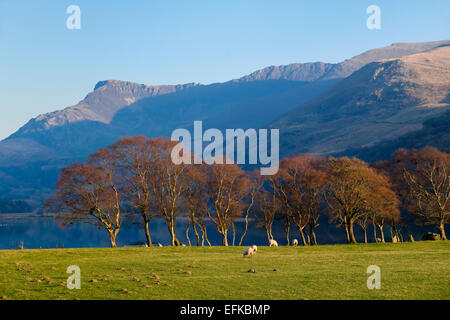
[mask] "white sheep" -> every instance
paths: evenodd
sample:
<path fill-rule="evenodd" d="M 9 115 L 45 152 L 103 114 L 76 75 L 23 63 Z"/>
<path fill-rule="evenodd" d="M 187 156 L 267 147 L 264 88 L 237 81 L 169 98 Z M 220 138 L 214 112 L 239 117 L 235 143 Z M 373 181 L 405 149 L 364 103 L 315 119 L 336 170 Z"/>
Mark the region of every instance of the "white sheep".
<path fill-rule="evenodd" d="M 251 248 L 253 249 L 254 253 L 258 252 L 257 251 L 257 246 L 255 245 L 254 244 Z"/>
<path fill-rule="evenodd" d="M 244 249 L 243 256 L 245 257 L 249 257 L 253 256 L 254 252 L 254 249 L 251 247 L 247 247 L 249 248 Z"/>
<path fill-rule="evenodd" d="M 292 246 L 296 247 L 297 245 L 298 247 L 298 240 L 296 239 L 294 239 L 292 243 Z"/>
<path fill-rule="evenodd" d="M 272 238 L 269 242 L 269 246 L 272 247 L 272 246 L 277 247 L 278 247 L 278 245 L 277 241 L 276 241 L 273 239 Z"/>

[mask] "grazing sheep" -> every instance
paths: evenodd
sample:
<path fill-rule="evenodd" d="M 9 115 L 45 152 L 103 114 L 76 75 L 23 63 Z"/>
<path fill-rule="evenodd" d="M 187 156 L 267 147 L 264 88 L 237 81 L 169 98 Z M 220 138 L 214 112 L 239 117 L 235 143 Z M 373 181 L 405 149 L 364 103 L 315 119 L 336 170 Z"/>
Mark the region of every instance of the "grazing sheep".
<path fill-rule="evenodd" d="M 277 241 L 276 241 L 273 239 L 271 239 L 269 243 L 269 244 L 270 247 L 275 246 L 273 247 L 278 247 L 278 245 Z"/>
<path fill-rule="evenodd" d="M 294 239 L 292 243 L 292 246 L 296 247 L 297 245 L 298 247 L 298 240 L 296 239 Z"/>
<path fill-rule="evenodd" d="M 243 253 L 243 256 L 246 257 L 251 257 L 254 253 L 254 249 L 251 247 L 249 247 L 245 249 Z"/>
<path fill-rule="evenodd" d="M 257 251 L 257 246 L 255 245 L 254 244 L 251 248 L 253 249 L 254 253 L 258 252 Z"/>

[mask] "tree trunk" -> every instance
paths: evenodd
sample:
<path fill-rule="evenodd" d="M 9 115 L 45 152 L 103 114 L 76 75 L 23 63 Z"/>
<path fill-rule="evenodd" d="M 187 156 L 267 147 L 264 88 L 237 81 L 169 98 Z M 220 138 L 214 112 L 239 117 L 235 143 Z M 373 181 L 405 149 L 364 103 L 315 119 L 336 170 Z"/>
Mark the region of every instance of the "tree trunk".
<path fill-rule="evenodd" d="M 227 232 L 229 231 L 225 230 L 222 233 L 222 245 L 224 246 L 228 246 Z"/>
<path fill-rule="evenodd" d="M 244 238 L 246 235 L 248 228 L 248 211 L 245 218 L 245 228 L 243 233 L 241 237 L 239 242 L 239 246 L 241 246 Z"/>
<path fill-rule="evenodd" d="M 311 237 L 312 241 L 312 245 L 317 245 L 318 243 L 317 244 L 317 239 L 314 229 L 311 231 L 312 233 Z"/>
<path fill-rule="evenodd" d="M 204 241 L 205 239 L 209 247 L 211 247 L 211 244 L 207 236 L 207 230 L 205 225 L 201 225 L 200 227 L 202 232 L 202 246 L 204 245 Z"/>
<path fill-rule="evenodd" d="M 309 244 L 313 245 L 317 245 L 316 235 L 314 231 L 314 227 L 310 226 L 309 228 L 311 243 Z"/>
<path fill-rule="evenodd" d="M 235 245 L 235 236 L 236 234 L 235 225 L 233 221 L 232 226 L 232 233 L 233 237 L 232 244 L 233 248 Z"/>
<path fill-rule="evenodd" d="M 148 247 L 151 247 L 152 246 L 152 242 L 151 237 L 149 231 L 149 221 L 146 220 L 144 226 L 145 234 Z"/>
<path fill-rule="evenodd" d="M 285 230 L 286 236 L 287 246 L 291 245 L 290 244 L 290 226 L 289 224 L 285 226 Z"/>
<path fill-rule="evenodd" d="M 364 243 L 368 243 L 367 234 L 367 229 L 363 229 L 364 231 Z"/>
<path fill-rule="evenodd" d="M 348 228 L 346 223 L 344 226 L 344 228 L 346 233 L 346 237 L 347 243 L 350 243 L 350 238 Z"/>
<path fill-rule="evenodd" d="M 173 220 L 168 223 L 169 230 L 171 237 L 171 245 L 174 246 L 180 246 L 180 243 L 176 236 L 175 231 L 175 223 Z"/>
<path fill-rule="evenodd" d="M 376 244 L 378 242 L 377 239 L 376 226 L 374 222 L 373 224 L 374 236 L 374 240 Z"/>
<path fill-rule="evenodd" d="M 188 242 L 189 246 L 191 246 L 191 242 L 189 236 L 190 223 L 188 221 L 186 229 L 186 238 Z"/>
<path fill-rule="evenodd" d="M 109 235 L 110 239 L 111 246 L 112 248 L 116 248 L 116 238 L 118 231 L 119 230 L 112 231 L 114 230 L 108 230 Z"/>
<path fill-rule="evenodd" d="M 270 243 L 271 237 L 269 231 L 269 230 L 270 229 L 266 228 L 266 232 L 268 241 L 268 243 Z"/>
<path fill-rule="evenodd" d="M 200 227 L 202 234 L 202 244 L 201 244 L 203 248 L 205 241 L 205 234 L 202 227 L 200 225 Z"/>
<path fill-rule="evenodd" d="M 441 236 L 441 240 L 447 240 L 445 230 L 445 225 L 442 221 L 439 226 L 440 236 Z"/>
<path fill-rule="evenodd" d="M 205 225 L 204 229 L 204 233 L 205 239 L 209 247 L 210 247 L 212 246 L 209 240 L 207 234 L 207 230 Z"/>
<path fill-rule="evenodd" d="M 347 237 L 347 242 L 352 244 L 357 243 L 356 239 L 355 238 L 353 228 L 353 224 L 352 222 L 348 222 L 346 225 Z"/>
<path fill-rule="evenodd" d="M 307 244 L 304 233 L 302 228 L 298 228 L 301 236 L 303 246 L 307 246 Z"/>
<path fill-rule="evenodd" d="M 381 242 L 384 243 L 385 243 L 385 239 L 383 229 L 383 225 L 378 225 L 379 230 L 380 232 L 381 238 Z"/>
<path fill-rule="evenodd" d="M 195 222 L 193 225 L 193 229 L 196 236 L 196 243 L 198 247 L 200 243 L 200 237 L 197 230 Z"/>

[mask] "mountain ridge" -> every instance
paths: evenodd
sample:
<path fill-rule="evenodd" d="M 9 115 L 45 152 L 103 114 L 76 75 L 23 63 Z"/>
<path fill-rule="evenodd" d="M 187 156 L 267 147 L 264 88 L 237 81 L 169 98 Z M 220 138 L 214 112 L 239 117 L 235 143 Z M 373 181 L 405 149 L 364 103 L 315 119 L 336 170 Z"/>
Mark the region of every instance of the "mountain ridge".
<path fill-rule="evenodd" d="M 341 152 L 356 145 L 367 146 L 385 139 L 392 139 L 407 133 L 421 129 L 421 123 L 445 111 L 450 105 L 449 95 L 450 87 L 450 46 L 445 46 L 421 53 L 369 63 L 318 97 L 298 107 L 271 124 L 271 128 L 280 128 L 282 143 L 281 148 L 286 155 L 307 151 L 323 155 Z"/>
<path fill-rule="evenodd" d="M 87 94 L 85 98 L 75 105 L 59 110 L 44 114 L 42 114 L 31 120 L 8 138 L 13 137 L 18 134 L 29 133 L 35 131 L 46 130 L 52 127 L 59 126 L 79 121 L 96 121 L 108 124 L 113 118 L 115 113 L 119 110 L 130 105 L 139 100 L 146 97 L 168 94 L 196 86 L 199 84 L 191 83 L 180 85 L 145 85 L 127 81 L 113 80 L 104 80 L 97 82 L 93 91 Z"/>
<path fill-rule="evenodd" d="M 87 94 L 85 98 L 76 104 L 63 109 L 39 115 L 31 120 L 6 139 L 25 133 L 49 129 L 49 128 L 79 121 L 96 121 L 108 123 L 112 120 L 116 112 L 143 98 L 179 92 L 188 88 L 205 85 L 194 83 L 171 85 L 150 85 L 118 80 L 103 80 L 97 82 L 93 91 Z M 394 43 L 387 47 L 372 49 L 338 63 L 312 62 L 300 63 L 278 66 L 271 66 L 261 69 L 237 79 L 230 81 L 241 82 L 279 80 L 310 82 L 345 78 L 368 63 L 387 58 L 394 58 L 428 50 L 443 45 L 450 45 L 450 40 L 440 40 L 442 41 L 406 43 Z"/>
<path fill-rule="evenodd" d="M 313 62 L 303 63 L 295 63 L 286 65 L 274 66 L 270 66 L 256 71 L 250 74 L 240 78 L 236 81 L 277 80 L 281 79 L 285 80 L 302 81 L 329 80 L 332 79 L 345 78 L 368 63 L 389 58 L 396 58 L 430 50 L 443 45 L 450 45 L 450 40 L 439 40 L 441 41 L 423 42 L 406 42 L 394 43 L 389 46 L 385 47 L 368 50 L 351 58 L 338 63 Z"/>

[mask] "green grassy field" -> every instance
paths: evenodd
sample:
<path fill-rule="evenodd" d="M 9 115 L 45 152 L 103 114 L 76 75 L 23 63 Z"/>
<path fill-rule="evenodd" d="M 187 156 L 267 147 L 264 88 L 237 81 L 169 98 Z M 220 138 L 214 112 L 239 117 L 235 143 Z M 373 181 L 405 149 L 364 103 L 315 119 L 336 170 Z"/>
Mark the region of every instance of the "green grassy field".
<path fill-rule="evenodd" d="M 369 244 L 304 247 L 259 247 L 256 255 L 251 258 L 242 258 L 242 248 L 236 247 L 195 248 L 197 247 L 67 249 L 33 250 L 0 250 L 0 296 L 4 299 L 239 299 L 450 299 L 450 241 L 392 244 Z M 66 268 L 70 265 L 78 265 L 81 269 L 81 290 L 69 290 L 66 286 Z M 367 277 L 366 268 L 370 265 L 378 265 L 381 269 L 381 290 L 368 290 L 366 284 Z M 249 273 L 248 269 L 254 269 L 257 273 Z"/>

